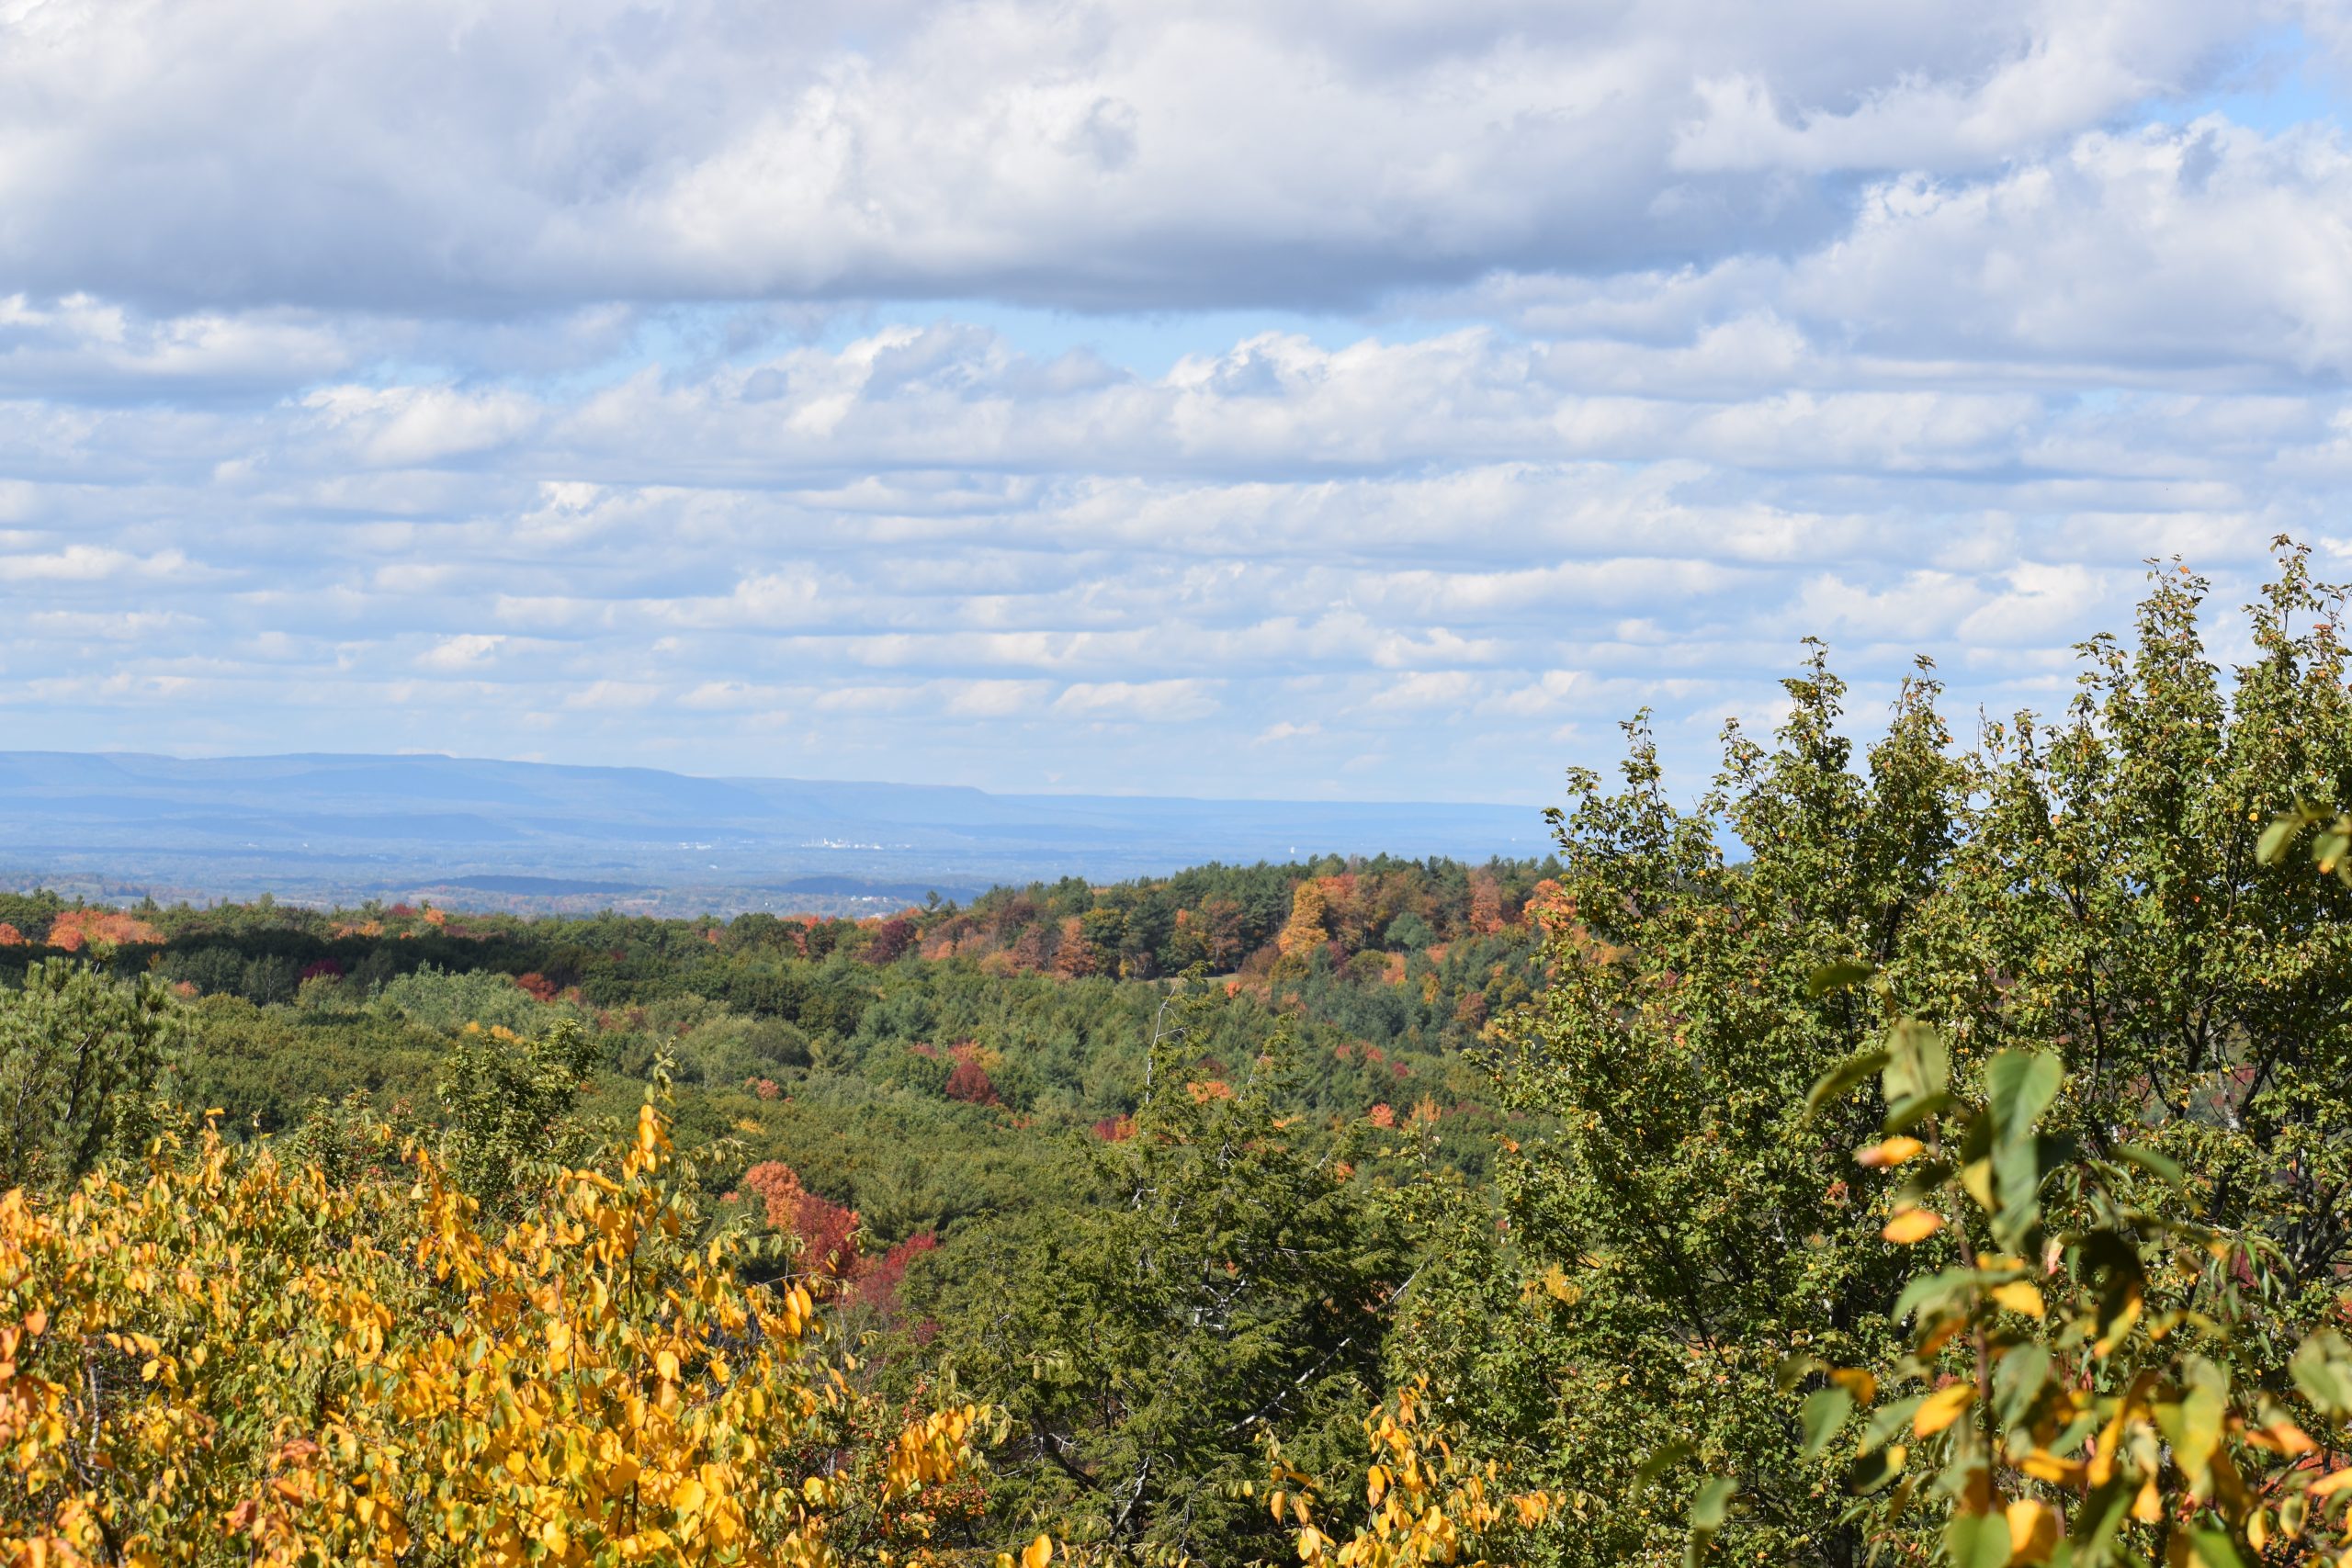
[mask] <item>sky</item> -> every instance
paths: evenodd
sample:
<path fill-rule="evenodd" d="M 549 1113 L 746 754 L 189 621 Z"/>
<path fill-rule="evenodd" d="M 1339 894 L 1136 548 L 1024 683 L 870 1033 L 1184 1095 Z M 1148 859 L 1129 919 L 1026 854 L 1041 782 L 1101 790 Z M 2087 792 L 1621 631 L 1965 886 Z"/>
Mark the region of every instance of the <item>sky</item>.
<path fill-rule="evenodd" d="M 1646 707 L 1678 782 L 1697 786 L 1726 720 L 1769 728 L 1808 635 L 1826 640 L 1865 732 L 1917 655 L 1934 659 L 1956 718 L 2064 706 L 2083 637 L 2127 626 L 2151 558 L 2184 557 L 2227 610 L 2252 596 L 2279 533 L 2309 543 L 2325 578 L 2352 552 L 2352 4 L 2345 0 L 1215 0 L 1163 5 L 903 0 L 0 0 L 0 748 L 227 753 L 410 750 L 737 774 L 952 782 L 998 790 L 1548 803 L 1568 766 L 1609 767 L 1626 716 Z"/>

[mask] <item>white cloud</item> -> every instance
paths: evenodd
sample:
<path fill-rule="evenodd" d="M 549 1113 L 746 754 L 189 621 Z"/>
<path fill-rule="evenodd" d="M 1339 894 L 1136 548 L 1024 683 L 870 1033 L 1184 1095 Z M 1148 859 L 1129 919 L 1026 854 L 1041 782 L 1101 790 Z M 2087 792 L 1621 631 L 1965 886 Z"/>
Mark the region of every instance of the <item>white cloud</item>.
<path fill-rule="evenodd" d="M 1831 637 L 1865 714 L 1919 649 L 1952 675 L 1954 709 L 2063 702 L 2071 640 L 2124 620 L 2146 556 L 2185 552 L 2241 603 L 2280 529 L 2341 549 L 2352 432 L 2352 137 L 2299 96 L 2245 108 L 2276 38 L 2336 48 L 2335 7 L 2271 0 L 2251 12 L 2171 0 L 1999 0 L 1973 9 L 1687 0 L 1601 9 L 1504 0 L 1123 6 L 823 0 L 797 11 L 701 0 L 652 24 L 621 0 L 345 6 L 52 0 L 0 26 L 0 682 L 19 743 L 535 750 L 576 760 L 1092 788 L 1546 797 L 1565 761 L 1605 761 L 1618 717 L 1646 704 L 1687 778 L 1725 714 L 1770 716 L 1804 634 Z"/>
<path fill-rule="evenodd" d="M 2007 573 L 2007 591 L 1968 614 L 1955 629 L 1962 642 L 1974 644 L 2050 643 L 2061 639 L 2068 627 L 2083 624 L 2086 612 L 2122 585 L 2076 564 L 2020 563 Z"/>
<path fill-rule="evenodd" d="M 1167 724 L 1204 718 L 1218 707 L 1212 682 L 1188 678 L 1145 682 L 1074 682 L 1065 687 L 1051 705 L 1055 714 L 1080 718 Z"/>
<path fill-rule="evenodd" d="M 360 461 L 388 467 L 417 466 L 472 455 L 506 444 L 530 427 L 536 413 L 532 400 L 514 391 L 468 393 L 450 387 L 408 386 L 379 388 L 343 385 L 320 389 L 305 396 L 303 405 L 318 412 L 328 427 L 350 440 Z"/>
<path fill-rule="evenodd" d="M 441 672 L 457 672 L 473 669 L 486 662 L 507 639 L 503 634 L 461 634 L 445 639 L 415 660 L 418 667 Z"/>
<path fill-rule="evenodd" d="M 610 680 L 600 680 L 566 696 L 563 703 L 567 708 L 630 711 L 644 708 L 658 700 L 662 694 L 660 687 L 650 682 Z"/>
<path fill-rule="evenodd" d="M 0 72 L 0 287 L 31 293 L 408 308 L 436 298 L 480 301 L 989 293 L 1059 304 L 1168 306 L 1238 300 L 1326 301 L 1506 267 L 1606 271 L 1821 234 L 1836 199 L 1796 176 L 1896 169 L 1988 171 L 2165 95 L 2199 89 L 2266 16 L 2176 0 L 2000 0 L 1962 12 L 1815 3 L 1761 8 L 1727 0 L 1595 9 L 1511 0 L 1466 6 L 1420 0 L 1341 14 L 1308 0 L 1166 8 L 1030 3 L 770 6 L 712 0 L 654 23 L 622 0 L 520 0 L 486 13 L 452 0 L 320 9 L 268 0 L 56 0 L 17 19 Z M 2325 23 L 2328 6 L 2267 6 Z"/>
<path fill-rule="evenodd" d="M 175 549 L 143 558 L 119 548 L 85 544 L 72 544 L 51 551 L 0 555 L 0 581 L 21 583 L 44 582 L 64 584 L 96 583 L 119 579 L 164 577 L 180 572 L 187 567 L 187 558 Z"/>

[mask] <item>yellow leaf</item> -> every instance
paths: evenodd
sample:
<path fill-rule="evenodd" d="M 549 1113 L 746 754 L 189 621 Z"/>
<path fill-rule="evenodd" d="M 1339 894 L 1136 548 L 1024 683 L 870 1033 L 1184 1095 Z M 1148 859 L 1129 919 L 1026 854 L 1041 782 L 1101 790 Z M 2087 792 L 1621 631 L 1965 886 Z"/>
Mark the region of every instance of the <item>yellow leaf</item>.
<path fill-rule="evenodd" d="M 2245 1436 L 2249 1443 L 2278 1454 L 2295 1456 L 2315 1451 L 2316 1446 L 2312 1439 L 2298 1427 L 2289 1421 L 2279 1420 L 2266 1427 L 2248 1429 Z"/>
<path fill-rule="evenodd" d="M 2082 1483 L 2086 1469 L 2083 1461 L 2065 1460 L 2037 1447 L 2019 1461 L 2019 1469 L 2029 1476 L 2056 1485 L 2072 1487 Z"/>
<path fill-rule="evenodd" d="M 1882 1231 L 1884 1240 L 1900 1245 L 1908 1245 L 1925 1239 L 1941 1228 L 1944 1222 L 1939 1214 L 1923 1208 L 1915 1208 L 1903 1211 L 1894 1215 Z"/>
<path fill-rule="evenodd" d="M 1992 1176 L 1990 1159 L 1977 1159 L 1963 1166 L 1960 1173 L 1962 1185 L 1982 1208 L 1989 1213 L 1996 1209 L 1991 1184 Z"/>
<path fill-rule="evenodd" d="M 1925 1401 L 1915 1413 L 1914 1427 L 1916 1434 L 1922 1438 L 1928 1437 L 1952 1425 L 1975 1399 L 1975 1389 L 1972 1383 L 1955 1382 L 1938 1391 Z"/>
<path fill-rule="evenodd" d="M 1906 1162 L 1923 1151 L 1925 1145 L 1917 1139 L 1905 1135 L 1896 1135 L 1876 1145 L 1857 1151 L 1855 1157 L 1858 1163 L 1867 1168 L 1889 1168 Z"/>
<path fill-rule="evenodd" d="M 2036 1319 L 2043 1318 L 2045 1312 L 2044 1301 L 2038 1290 L 2029 1281 L 2018 1280 L 1998 1286 L 1991 1293 L 1994 1300 L 2007 1309 Z"/>
<path fill-rule="evenodd" d="M 1054 1554 L 1054 1544 L 1046 1534 L 1041 1533 L 1021 1552 L 1021 1568 L 1045 1568 Z"/>
<path fill-rule="evenodd" d="M 2046 1561 L 2057 1542 L 2060 1533 L 2056 1513 L 2034 1499 L 2021 1498 L 2008 1504 L 2005 1511 L 2012 1546 L 2012 1563 L 2037 1563 Z"/>
<path fill-rule="evenodd" d="M 2352 1487 L 2352 1466 L 2335 1471 L 2313 1483 L 2309 1489 L 2310 1495 L 2316 1497 L 2325 1497 Z"/>
<path fill-rule="evenodd" d="M 1845 1389 L 1860 1404 L 1867 1406 L 1874 1402 L 1877 1390 L 1876 1377 L 1865 1369 L 1833 1369 L 1827 1374 L 1831 1382 Z"/>

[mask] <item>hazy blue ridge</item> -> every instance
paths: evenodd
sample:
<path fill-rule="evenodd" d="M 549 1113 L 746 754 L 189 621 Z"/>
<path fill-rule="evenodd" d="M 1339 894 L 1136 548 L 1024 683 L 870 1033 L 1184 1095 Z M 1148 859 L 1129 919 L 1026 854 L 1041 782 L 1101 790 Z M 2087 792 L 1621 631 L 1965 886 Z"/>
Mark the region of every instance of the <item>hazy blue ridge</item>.
<path fill-rule="evenodd" d="M 450 905 L 759 908 L 861 899 L 897 900 L 931 889 L 956 897 L 993 884 L 1080 875 L 1097 881 L 1163 873 L 1206 862 L 1284 861 L 1331 852 L 1483 859 L 1544 854 L 1551 840 L 1534 807 L 1454 803 L 1317 802 L 1132 796 L 997 795 L 967 787 L 862 782 L 696 777 L 642 768 L 585 767 L 443 757 L 317 754 L 198 760 L 141 754 L 0 751 L 0 881 L 75 887 L 96 896 L 248 897 L 263 891 L 311 903 L 431 892 Z"/>

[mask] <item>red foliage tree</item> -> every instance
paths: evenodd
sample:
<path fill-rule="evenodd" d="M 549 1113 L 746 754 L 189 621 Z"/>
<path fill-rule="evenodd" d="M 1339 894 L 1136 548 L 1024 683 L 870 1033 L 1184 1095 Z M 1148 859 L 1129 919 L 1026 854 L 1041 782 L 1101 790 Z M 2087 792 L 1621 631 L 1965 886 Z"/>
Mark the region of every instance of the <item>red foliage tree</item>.
<path fill-rule="evenodd" d="M 860 1267 L 851 1288 L 852 1299 L 888 1320 L 895 1320 L 899 1314 L 898 1292 L 910 1261 L 916 1256 L 937 1248 L 937 1238 L 933 1233 L 922 1231 L 888 1248 L 879 1258 L 869 1258 Z"/>
<path fill-rule="evenodd" d="M 916 942 L 920 932 L 914 921 L 902 916 L 894 916 L 883 921 L 876 929 L 865 954 L 868 961 L 876 964 L 892 963 L 904 954 Z"/>
<path fill-rule="evenodd" d="M 550 1002 L 554 1000 L 559 989 L 553 982 L 538 972 L 526 972 L 516 976 L 514 982 L 516 986 L 540 1002 Z"/>
<path fill-rule="evenodd" d="M 1002 1102 L 987 1071 L 975 1060 L 960 1059 L 949 1072 L 944 1091 L 948 1098 L 975 1105 L 996 1106 Z"/>
<path fill-rule="evenodd" d="M 857 1213 L 807 1190 L 790 1168 L 778 1161 L 766 1161 L 752 1167 L 744 1175 L 741 1185 L 763 1198 L 766 1224 L 771 1229 L 797 1235 L 803 1245 L 799 1264 L 804 1271 L 837 1280 L 847 1277 L 856 1264 L 855 1235 L 861 1220 Z"/>

